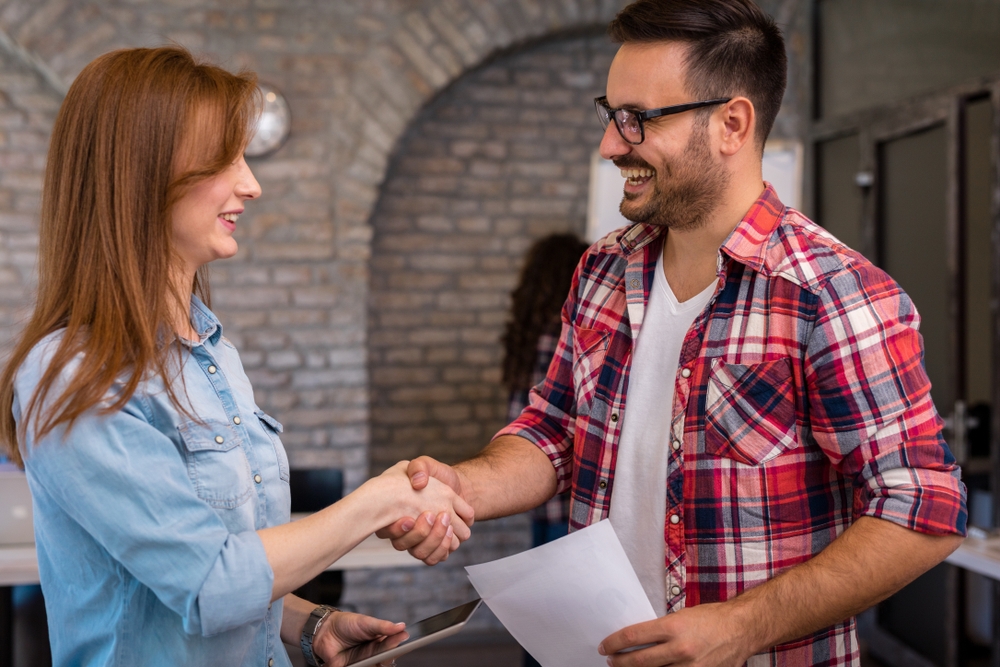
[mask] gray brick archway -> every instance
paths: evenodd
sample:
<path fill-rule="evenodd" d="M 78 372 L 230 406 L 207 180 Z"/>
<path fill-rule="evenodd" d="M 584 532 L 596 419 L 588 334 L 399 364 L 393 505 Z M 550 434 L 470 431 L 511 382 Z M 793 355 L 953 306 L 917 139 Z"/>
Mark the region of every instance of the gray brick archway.
<path fill-rule="evenodd" d="M 372 404 L 372 468 L 383 469 L 396 461 L 426 454 L 451 462 L 474 455 L 506 421 L 506 395 L 500 384 L 501 346 L 499 340 L 525 251 L 535 239 L 556 232 L 584 233 L 591 156 L 603 135 L 591 101 L 604 91 L 607 71 L 616 49 L 598 25 L 585 34 L 556 35 L 495 60 L 461 77 L 420 112 L 399 144 L 371 220 L 374 232 L 368 342 Z"/>

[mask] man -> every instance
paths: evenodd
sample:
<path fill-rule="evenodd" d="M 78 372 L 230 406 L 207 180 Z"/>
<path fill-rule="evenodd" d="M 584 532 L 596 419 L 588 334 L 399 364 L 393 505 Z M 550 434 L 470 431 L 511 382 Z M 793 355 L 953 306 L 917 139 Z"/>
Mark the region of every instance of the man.
<path fill-rule="evenodd" d="M 957 549 L 965 529 L 965 492 L 931 400 L 914 305 L 891 278 L 792 209 L 785 208 L 761 177 L 761 152 L 783 97 L 786 73 L 785 51 L 779 29 L 749 0 L 640 0 L 620 12 L 609 32 L 622 45 L 608 73 L 607 96 L 596 101 L 605 129 L 600 152 L 627 176 L 621 211 L 636 224 L 593 245 L 581 261 L 564 308 L 560 343 L 545 381 L 533 390 L 530 405 L 475 458 L 451 468 L 423 456 L 409 465 L 415 488 L 433 476 L 450 484 L 470 502 L 480 520 L 524 511 L 571 486 L 571 528 L 578 529 L 609 516 L 660 618 L 624 629 L 604 639 L 601 649 L 612 665 L 859 665 L 854 615 L 891 594 Z M 407 520 L 380 532 L 431 565 L 447 556 L 443 526 Z"/>

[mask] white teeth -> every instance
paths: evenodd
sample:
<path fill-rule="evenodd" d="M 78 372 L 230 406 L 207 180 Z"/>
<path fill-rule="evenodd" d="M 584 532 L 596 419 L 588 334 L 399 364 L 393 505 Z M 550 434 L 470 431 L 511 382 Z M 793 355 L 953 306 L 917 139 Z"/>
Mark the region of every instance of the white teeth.
<path fill-rule="evenodd" d="M 654 171 L 650 169 L 621 169 L 620 172 L 622 177 L 635 181 L 639 179 L 653 176 Z"/>
<path fill-rule="evenodd" d="M 240 214 L 231 213 L 220 214 L 221 218 L 235 224 Z"/>

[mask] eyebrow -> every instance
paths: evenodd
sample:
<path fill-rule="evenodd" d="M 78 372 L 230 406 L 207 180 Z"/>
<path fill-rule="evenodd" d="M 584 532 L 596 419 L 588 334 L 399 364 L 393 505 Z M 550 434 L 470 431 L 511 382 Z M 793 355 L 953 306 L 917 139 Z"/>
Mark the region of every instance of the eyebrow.
<path fill-rule="evenodd" d="M 617 106 L 612 106 L 609 102 L 609 106 L 613 109 L 622 109 L 632 111 L 644 111 L 649 107 L 645 107 L 632 103 L 627 103 Z"/>

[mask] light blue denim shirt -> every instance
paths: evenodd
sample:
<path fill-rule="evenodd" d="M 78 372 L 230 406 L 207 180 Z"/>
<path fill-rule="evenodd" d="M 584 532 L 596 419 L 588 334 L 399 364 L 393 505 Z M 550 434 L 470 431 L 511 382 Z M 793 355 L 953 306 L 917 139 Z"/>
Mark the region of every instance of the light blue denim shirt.
<path fill-rule="evenodd" d="M 279 637 L 282 608 L 280 600 L 269 606 L 274 577 L 256 530 L 288 522 L 290 505 L 288 461 L 278 435 L 282 426 L 259 409 L 235 348 L 223 337 L 220 322 L 198 298 L 192 298 L 192 320 L 201 340 L 183 346 L 181 372 L 172 385 L 181 397 L 186 393 L 198 421 L 184 415 L 171 404 L 158 377 L 145 381 L 121 411 L 102 417 L 93 412 L 82 417 L 67 434 L 63 427 L 34 443 L 30 428 L 21 446 L 32 496 L 41 583 L 44 592 L 55 665 L 254 665 L 259 667 L 291 665 Z M 18 422 L 58 344 L 62 331 L 50 335 L 35 347 L 16 375 L 14 414 Z M 73 365 L 62 370 L 62 382 L 72 377 Z"/>

